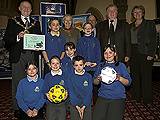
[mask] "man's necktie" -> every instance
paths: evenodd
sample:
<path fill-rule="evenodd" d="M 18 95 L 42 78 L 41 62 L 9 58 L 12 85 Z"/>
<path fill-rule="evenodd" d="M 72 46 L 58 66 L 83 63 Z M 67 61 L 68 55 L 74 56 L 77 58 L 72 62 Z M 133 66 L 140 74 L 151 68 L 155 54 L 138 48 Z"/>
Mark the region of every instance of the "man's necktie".
<path fill-rule="evenodd" d="M 108 44 L 113 44 L 114 45 L 115 44 L 114 35 L 114 29 L 113 20 L 110 21 L 109 36 L 109 39 Z"/>
<path fill-rule="evenodd" d="M 25 22 L 25 29 L 28 29 L 29 26 L 29 22 L 27 17 L 23 19 L 27 20 Z"/>

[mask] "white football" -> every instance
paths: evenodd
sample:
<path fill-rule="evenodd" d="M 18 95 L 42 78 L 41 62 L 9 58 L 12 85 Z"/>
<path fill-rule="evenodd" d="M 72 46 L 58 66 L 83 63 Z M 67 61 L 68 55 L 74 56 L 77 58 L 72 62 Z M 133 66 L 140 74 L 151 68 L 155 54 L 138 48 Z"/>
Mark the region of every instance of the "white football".
<path fill-rule="evenodd" d="M 102 77 L 102 81 L 107 84 L 109 84 L 113 83 L 116 78 L 117 72 L 112 68 L 108 66 L 106 67 L 105 67 L 101 70 L 101 74 L 99 75 Z"/>

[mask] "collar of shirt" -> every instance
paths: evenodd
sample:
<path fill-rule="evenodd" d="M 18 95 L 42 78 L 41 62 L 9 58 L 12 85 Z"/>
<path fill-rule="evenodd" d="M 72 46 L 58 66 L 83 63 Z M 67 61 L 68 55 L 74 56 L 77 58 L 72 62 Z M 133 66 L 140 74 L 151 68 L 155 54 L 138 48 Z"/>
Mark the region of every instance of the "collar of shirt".
<path fill-rule="evenodd" d="M 106 61 L 106 63 L 115 63 L 114 59 L 113 61 Z"/>
<path fill-rule="evenodd" d="M 114 27 L 114 31 L 116 28 L 117 23 L 117 19 L 118 18 L 114 19 L 112 23 Z M 109 28 L 110 26 L 111 20 L 109 18 Z"/>
<path fill-rule="evenodd" d="M 27 18 L 29 23 L 30 21 L 29 16 L 27 17 L 25 17 L 21 15 L 21 18 L 24 23 L 26 22 L 26 19 L 24 18 Z"/>
<path fill-rule="evenodd" d="M 62 75 L 62 70 L 60 68 L 58 73 L 55 73 L 55 72 L 51 70 L 52 77 L 53 76 L 58 75 Z"/>
<path fill-rule="evenodd" d="M 76 75 L 83 75 L 85 73 L 85 69 L 84 68 L 82 73 L 78 73 L 76 70 L 74 71 Z"/>
<path fill-rule="evenodd" d="M 50 32 L 52 36 L 56 36 L 59 37 L 60 36 L 60 32 L 59 31 L 57 32 L 51 32 L 53 31 Z"/>
<path fill-rule="evenodd" d="M 27 74 L 27 78 L 29 82 L 33 82 L 31 81 L 36 82 L 37 82 L 38 78 L 38 76 L 37 74 L 35 79 L 33 79 L 29 76 Z"/>

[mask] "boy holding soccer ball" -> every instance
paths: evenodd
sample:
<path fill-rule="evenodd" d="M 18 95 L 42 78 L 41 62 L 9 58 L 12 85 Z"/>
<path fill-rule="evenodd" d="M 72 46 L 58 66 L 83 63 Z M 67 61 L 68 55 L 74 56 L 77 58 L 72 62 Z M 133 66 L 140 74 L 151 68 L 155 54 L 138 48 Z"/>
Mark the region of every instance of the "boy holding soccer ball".
<path fill-rule="evenodd" d="M 116 61 L 117 56 L 116 55 L 116 51 L 115 46 L 108 44 L 104 49 L 104 57 L 105 61 L 99 64 L 95 73 L 94 78 L 95 78 L 94 81 L 95 84 L 101 84 L 100 88 L 99 89 L 98 97 L 93 113 L 93 120 L 122 120 L 123 115 L 125 108 L 125 100 L 126 96 L 125 91 L 125 86 L 127 86 L 131 84 L 131 78 L 127 70 L 125 65 L 122 62 Z M 116 72 L 116 77 L 115 75 Z M 108 80 L 109 78 L 109 82 Z"/>
<path fill-rule="evenodd" d="M 47 120 L 66 120 L 66 114 L 65 101 L 64 101 L 67 97 L 67 91 L 65 90 L 66 93 L 65 96 L 63 96 L 64 88 L 66 88 L 66 78 L 64 72 L 61 68 L 61 64 L 60 59 L 58 56 L 52 56 L 50 60 L 51 71 L 45 75 L 44 82 L 44 88 L 43 90 L 46 96 L 46 98 L 48 101 L 46 107 L 46 114 Z M 55 92 L 56 91 L 58 92 Z"/>

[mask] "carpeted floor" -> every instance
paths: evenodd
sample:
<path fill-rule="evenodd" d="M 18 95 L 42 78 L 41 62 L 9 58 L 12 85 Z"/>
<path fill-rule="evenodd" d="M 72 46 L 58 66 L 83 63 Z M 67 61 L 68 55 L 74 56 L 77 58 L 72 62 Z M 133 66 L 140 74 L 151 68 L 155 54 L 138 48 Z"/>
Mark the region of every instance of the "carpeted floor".
<path fill-rule="evenodd" d="M 124 116 L 124 120 L 160 120 L 160 86 L 160 81 L 153 81 L 153 104 L 144 105 L 143 103 L 139 103 L 135 101 L 137 100 L 131 100 L 131 96 L 129 92 L 127 94 L 126 104 L 126 108 Z M 11 80 L 0 80 L 0 120 L 17 120 L 17 119 L 13 117 L 13 113 L 11 105 L 12 104 L 11 97 Z"/>

